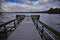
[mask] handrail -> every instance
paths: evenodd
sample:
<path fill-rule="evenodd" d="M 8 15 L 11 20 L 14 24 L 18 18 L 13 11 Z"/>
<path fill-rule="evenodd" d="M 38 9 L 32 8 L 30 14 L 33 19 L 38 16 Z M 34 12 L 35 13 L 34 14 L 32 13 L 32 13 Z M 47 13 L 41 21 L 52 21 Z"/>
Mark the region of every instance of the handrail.
<path fill-rule="evenodd" d="M 60 32 L 57 31 L 44 23 L 39 20 L 38 22 L 40 23 L 45 27 L 55 34 L 60 37 Z"/>
<path fill-rule="evenodd" d="M 16 29 L 17 24 L 20 24 L 20 22 L 22 22 L 23 19 L 25 18 L 25 16 L 23 18 L 19 16 L 19 17 L 17 17 L 17 18 L 9 21 L 0 25 L 0 29 L 1 27 L 4 27 L 4 29 L 1 31 L 1 33 L 4 33 L 6 39 L 9 35 L 8 35 L 8 32 L 13 31 Z M 9 30 L 7 29 L 8 27 L 6 25 L 10 24 L 11 23 L 14 22 L 14 24 L 13 24 L 15 26 L 11 27 L 11 28 L 9 27 L 10 29 Z M 16 22 L 17 21 L 17 23 Z M 14 28 L 14 29 L 13 28 Z M 13 30 L 12 30 L 13 29 Z"/>
<path fill-rule="evenodd" d="M 15 23 L 16 19 L 19 25 L 20 20 L 19 22 L 20 18 L 21 17 L 17 18 L 7 22 L 0 25 L 0 28 L 3 27 L 5 28 L 2 30 L 5 30 L 0 32 L 3 33 L 4 33 L 6 39 L 8 37 L 8 33 L 10 30 L 11 32 L 13 28 L 14 28 L 13 32 L 16 28 L 17 23 L 16 25 Z M 6 25 L 12 23 L 10 22 L 14 22 L 14 26 L 9 30 L 7 29 Z"/>
<path fill-rule="evenodd" d="M 1 27 L 10 23 L 14 21 L 20 19 L 18 18 L 16 19 L 14 19 L 5 23 L 1 24 L 0 27 Z"/>

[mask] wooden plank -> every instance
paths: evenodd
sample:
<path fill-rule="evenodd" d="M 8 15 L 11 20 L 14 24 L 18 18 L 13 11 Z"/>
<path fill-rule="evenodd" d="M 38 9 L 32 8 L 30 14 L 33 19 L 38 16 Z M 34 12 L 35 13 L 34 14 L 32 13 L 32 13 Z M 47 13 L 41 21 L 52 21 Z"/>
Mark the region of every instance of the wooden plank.
<path fill-rule="evenodd" d="M 22 22 L 20 25 L 13 33 L 7 40 L 42 40 L 39 34 L 38 33 L 38 32 L 33 23 L 31 17 L 26 17 Z"/>

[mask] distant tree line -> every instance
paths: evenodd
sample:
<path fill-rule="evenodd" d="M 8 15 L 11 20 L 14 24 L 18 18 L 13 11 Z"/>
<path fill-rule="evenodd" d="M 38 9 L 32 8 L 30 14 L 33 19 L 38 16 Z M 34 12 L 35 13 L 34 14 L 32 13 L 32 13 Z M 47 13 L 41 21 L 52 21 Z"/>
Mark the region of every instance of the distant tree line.
<path fill-rule="evenodd" d="M 60 8 L 53 8 L 55 9 L 51 8 L 47 11 L 45 12 L 52 13 L 60 13 Z"/>

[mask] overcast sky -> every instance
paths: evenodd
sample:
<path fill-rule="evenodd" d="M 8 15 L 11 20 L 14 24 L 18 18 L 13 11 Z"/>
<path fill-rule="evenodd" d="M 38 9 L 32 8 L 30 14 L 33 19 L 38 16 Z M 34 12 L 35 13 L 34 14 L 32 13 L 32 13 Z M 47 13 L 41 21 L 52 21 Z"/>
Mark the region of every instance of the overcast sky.
<path fill-rule="evenodd" d="M 42 5 L 51 5 L 52 6 L 53 5 L 60 6 L 60 0 L 0 0 L 1 1 L 5 2 L 3 1 L 11 2 L 22 3 L 27 3 L 32 2 L 33 3 L 34 1 L 35 4 Z"/>
<path fill-rule="evenodd" d="M 17 3 L 18 3 L 18 6 L 19 4 L 25 4 L 25 5 L 23 5 L 22 7 L 24 6 L 25 8 L 28 6 L 30 10 L 30 7 L 33 9 L 35 8 L 35 9 L 38 9 L 39 10 L 39 9 L 41 10 L 44 11 L 44 10 L 47 10 L 50 9 L 52 7 L 52 8 L 60 8 L 60 0 L 0 0 L 1 1 L 4 2 L 5 1 L 5 2 L 9 2 L 7 3 L 8 5 L 10 4 L 11 5 L 10 3 L 15 3 L 14 5 Z M 27 6 L 25 7 L 25 6 Z M 16 3 L 15 2 L 16 2 Z M 5 3 L 4 4 L 5 4 Z M 9 4 L 8 3 L 9 3 Z M 21 6 L 21 5 L 20 6 Z"/>

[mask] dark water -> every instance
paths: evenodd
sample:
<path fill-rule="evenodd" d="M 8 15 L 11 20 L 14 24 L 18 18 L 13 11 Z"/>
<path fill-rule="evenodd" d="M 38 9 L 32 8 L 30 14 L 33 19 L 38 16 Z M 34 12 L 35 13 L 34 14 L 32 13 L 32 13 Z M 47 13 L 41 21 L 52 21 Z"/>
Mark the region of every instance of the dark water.
<path fill-rule="evenodd" d="M 0 14 L 0 23 L 7 22 L 7 21 L 17 18 L 14 16 L 19 15 L 24 15 L 28 16 L 33 15 L 40 15 L 40 20 L 53 28 L 60 32 L 60 14 L 49 14 L 45 13 L 47 14 L 43 13 L 4 13 Z"/>

